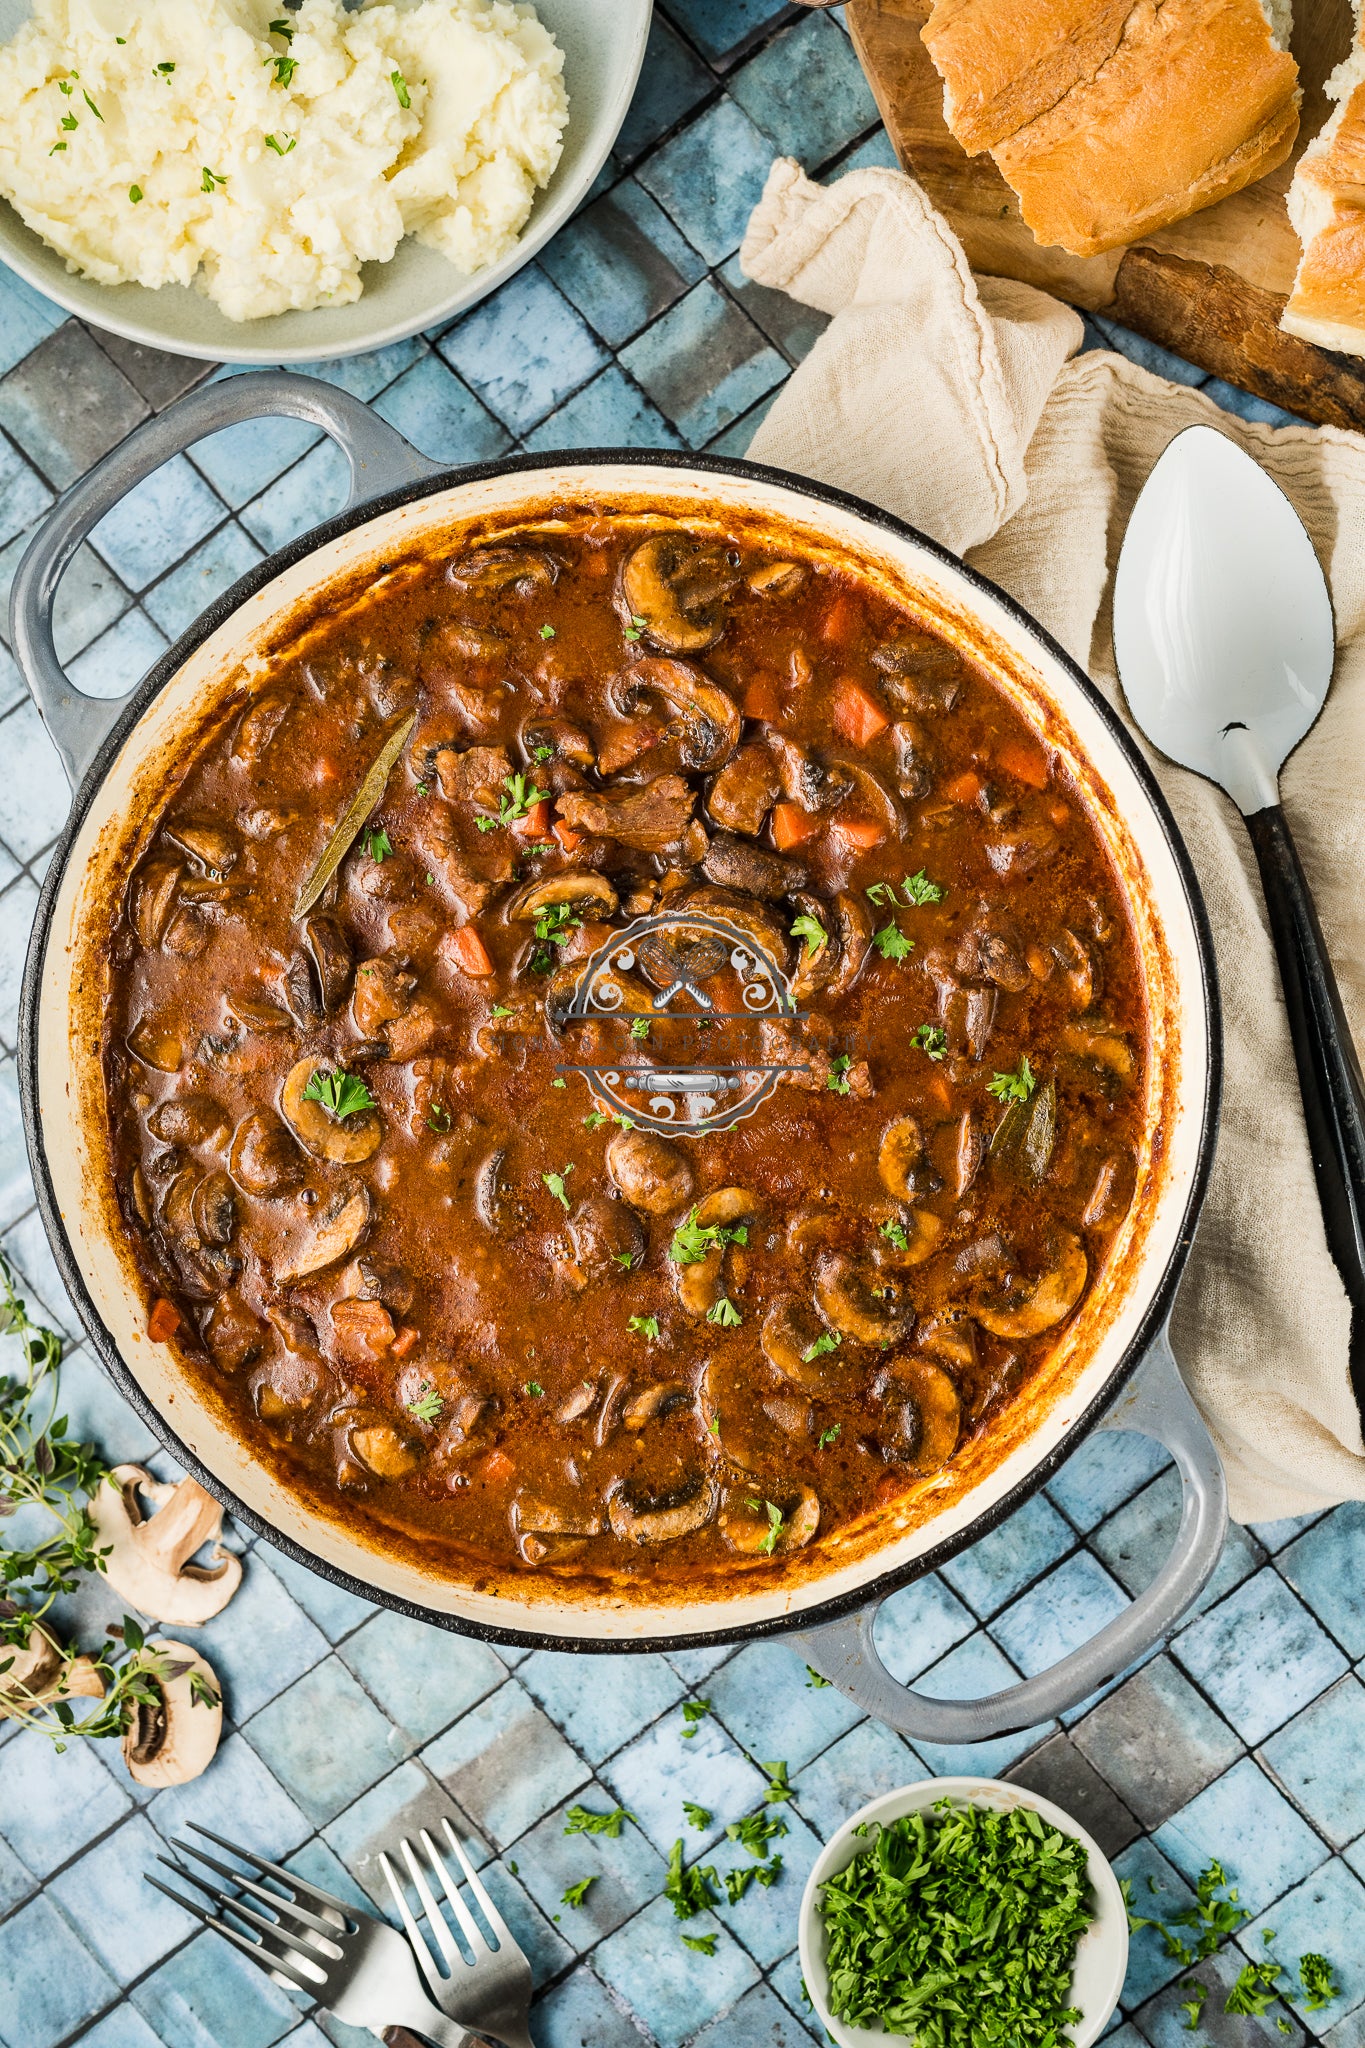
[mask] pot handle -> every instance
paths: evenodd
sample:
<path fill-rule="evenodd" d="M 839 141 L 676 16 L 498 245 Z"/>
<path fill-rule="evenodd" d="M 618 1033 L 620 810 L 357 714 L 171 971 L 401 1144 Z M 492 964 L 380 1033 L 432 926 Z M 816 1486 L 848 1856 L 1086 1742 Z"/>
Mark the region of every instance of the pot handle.
<path fill-rule="evenodd" d="M 225 428 L 262 416 L 290 416 L 318 425 L 343 450 L 351 477 L 347 510 L 393 488 L 439 474 L 441 466 L 429 461 L 358 399 L 329 383 L 281 371 L 265 371 L 211 382 L 180 399 L 131 434 L 62 495 L 43 522 L 19 564 L 11 595 L 11 636 L 14 653 L 74 790 L 80 783 L 118 719 L 125 700 L 89 697 L 72 686 L 57 657 L 52 634 L 52 614 L 57 588 L 76 551 L 92 529 L 135 485 L 192 444 Z"/>
<path fill-rule="evenodd" d="M 1219 1560 L 1227 1524 L 1226 1482 L 1216 1448 L 1182 1380 L 1163 1327 L 1136 1374 L 1098 1426 L 1102 1429 L 1131 1430 L 1153 1437 L 1172 1453 L 1182 1484 L 1182 1516 L 1173 1549 L 1159 1576 L 1129 1607 L 1088 1642 L 1046 1670 L 990 1696 L 969 1700 L 937 1699 L 902 1684 L 890 1675 L 875 1648 L 872 1632 L 880 1603 L 792 1638 L 812 1667 L 866 1711 L 911 1738 L 944 1745 L 970 1744 L 1037 1726 L 1073 1707 L 1157 1645 L 1197 1598 Z"/>

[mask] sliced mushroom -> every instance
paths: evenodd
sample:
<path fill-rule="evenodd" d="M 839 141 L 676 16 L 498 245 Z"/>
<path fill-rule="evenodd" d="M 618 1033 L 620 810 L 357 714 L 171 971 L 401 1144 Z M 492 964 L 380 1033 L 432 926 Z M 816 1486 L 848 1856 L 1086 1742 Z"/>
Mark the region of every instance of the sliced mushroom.
<path fill-rule="evenodd" d="M 511 1511 L 514 1529 L 538 1535 L 565 1536 L 586 1538 L 602 1535 L 607 1525 L 605 1516 L 600 1508 L 587 1502 L 568 1504 L 547 1501 L 524 1491 L 513 1502 Z"/>
<path fill-rule="evenodd" d="M 907 1115 L 894 1120 L 884 1132 L 879 1149 L 878 1162 L 880 1176 L 889 1193 L 898 1200 L 910 1201 L 916 1192 L 916 1169 L 922 1162 L 924 1154 L 922 1134 L 915 1119 Z"/>
<path fill-rule="evenodd" d="M 835 926 L 839 949 L 838 961 L 826 985 L 826 992 L 832 996 L 843 996 L 852 988 L 868 956 L 872 940 L 872 917 L 863 896 L 842 890 L 834 899 Z"/>
<path fill-rule="evenodd" d="M 918 1327 L 915 1341 L 919 1349 L 966 1370 L 974 1369 L 977 1357 L 975 1327 L 971 1320 L 960 1311 L 950 1311 L 941 1316 L 925 1319 Z"/>
<path fill-rule="evenodd" d="M 232 1372 L 240 1370 L 259 1356 L 267 1335 L 265 1328 L 235 1290 L 229 1288 L 218 1296 L 204 1326 L 204 1337 L 215 1363 L 221 1370 Z"/>
<path fill-rule="evenodd" d="M 106 1579 L 137 1613 L 155 1620 L 190 1626 L 200 1625 L 222 1610 L 241 1582 L 242 1562 L 221 1544 L 222 1509 L 195 1480 L 187 1478 L 175 1484 L 159 1482 L 141 1466 L 125 1464 L 111 1468 L 87 1505 Z M 206 1543 L 212 1546 L 208 1565 L 197 1565 L 191 1561 Z M 139 1496 L 149 1498 L 158 1511 L 145 1518 Z"/>
<path fill-rule="evenodd" d="M 274 1277 L 277 1285 L 288 1286 L 347 1257 L 361 1240 L 370 1221 L 371 1205 L 367 1190 L 362 1186 L 337 1191 L 315 1222 L 311 1222 L 306 1236 L 293 1252 L 275 1264 Z"/>
<path fill-rule="evenodd" d="M 1056 1325 L 1068 1315 L 1080 1299 L 1088 1277 L 1088 1259 L 1080 1240 L 1070 1232 L 1057 1230 L 1051 1255 L 1052 1261 L 1021 1304 L 1012 1307 L 974 1306 L 974 1318 L 993 1335 L 1017 1340 L 1030 1338 Z"/>
<path fill-rule="evenodd" d="M 1080 1220 L 1087 1229 L 1117 1221 L 1126 1214 L 1132 1202 L 1136 1185 L 1136 1162 L 1130 1148 L 1106 1154 L 1099 1164 Z"/>
<path fill-rule="evenodd" d="M 840 1364 L 837 1348 L 817 1348 L 830 1334 L 805 1302 L 793 1295 L 783 1295 L 773 1302 L 764 1319 L 760 1339 L 765 1357 L 786 1380 L 814 1392 L 827 1392 L 832 1378 L 839 1372 Z"/>
<path fill-rule="evenodd" d="M 1062 1046 L 1110 1083 L 1125 1083 L 1132 1079 L 1135 1069 L 1135 1059 L 1131 1044 L 1125 1036 L 1091 1020 L 1083 1020 L 1063 1028 L 1060 1040 Z"/>
<path fill-rule="evenodd" d="M 152 1638 L 145 1645 L 148 1666 L 143 1673 L 155 1698 L 136 1702 L 122 1741 L 124 1761 L 131 1777 L 143 1786 L 159 1788 L 187 1783 L 200 1776 L 214 1757 L 222 1732 L 222 1692 L 214 1670 L 200 1652 L 172 1639 Z"/>
<path fill-rule="evenodd" d="M 768 1502 L 745 1494 L 725 1508 L 721 1518 L 721 1530 L 730 1547 L 743 1554 L 772 1556 L 805 1547 L 817 1533 L 820 1520 L 819 1500 L 813 1489 L 803 1485 L 797 1489 L 794 1504 L 786 1506 L 790 1496 L 785 1495 L 775 1505 L 783 1520 L 775 1526 L 767 1511 Z"/>
<path fill-rule="evenodd" d="M 960 1398 L 955 1384 L 946 1372 L 927 1358 L 898 1358 L 893 1368 L 893 1377 L 886 1390 L 886 1402 L 895 1414 L 895 1433 L 879 1438 L 884 1454 L 892 1461 L 926 1474 L 939 1470 L 957 1446 L 961 1423 Z"/>
<path fill-rule="evenodd" d="M 723 1297 L 724 1246 L 716 1246 L 700 1259 L 684 1264 L 671 1263 L 669 1269 L 679 1304 L 687 1315 L 695 1319 L 705 1318 Z"/>
<path fill-rule="evenodd" d="M 953 1199 L 960 1199 L 972 1184 L 984 1154 L 984 1142 L 974 1109 L 967 1108 L 953 1121 L 939 1125 L 931 1135 L 928 1148 L 930 1159 Z"/>
<path fill-rule="evenodd" d="M 287 1029 L 293 1021 L 286 1010 L 267 1000 L 255 990 L 246 990 L 238 992 L 230 992 L 225 999 L 230 1015 L 248 1029 L 259 1031 L 274 1031 Z"/>
<path fill-rule="evenodd" d="M 325 914 L 309 916 L 303 923 L 303 935 L 315 970 L 322 1014 L 327 1015 L 339 1007 L 345 996 L 353 965 L 353 956 L 349 940 L 335 919 Z"/>
<path fill-rule="evenodd" d="M 844 764 L 823 765 L 799 743 L 774 730 L 768 734 L 769 744 L 777 761 L 784 796 L 810 814 L 831 809 L 842 803 L 854 789 L 854 777 Z"/>
<path fill-rule="evenodd" d="M 837 765 L 841 774 L 849 778 L 852 785 L 845 799 L 849 812 L 879 824 L 890 839 L 897 840 L 905 836 L 905 815 L 899 803 L 875 773 L 858 763 L 842 759 Z"/>
<path fill-rule="evenodd" d="M 538 774 L 556 760 L 584 770 L 594 770 L 597 766 L 597 756 L 589 735 L 579 726 L 563 719 L 532 719 L 522 730 L 520 740 L 522 753 Z"/>
<path fill-rule="evenodd" d="M 27 1643 L 22 1646 L 11 1643 L 0 1644 L 0 1718 L 19 1718 L 35 1708 L 57 1699 L 77 1697 L 104 1698 L 105 1682 L 95 1661 L 84 1654 L 66 1661 L 56 1640 L 37 1624 L 30 1627 Z"/>
<path fill-rule="evenodd" d="M 628 626 L 638 618 L 653 645 L 675 652 L 699 652 L 714 644 L 724 630 L 723 600 L 739 581 L 723 547 L 707 543 L 679 528 L 651 536 L 631 551 L 622 568 L 619 607 Z"/>
<path fill-rule="evenodd" d="M 209 874 L 218 877 L 227 874 L 237 861 L 239 849 L 234 834 L 211 822 L 186 820 L 168 823 L 166 827 L 167 836 Z"/>
<path fill-rule="evenodd" d="M 277 1195 L 297 1185 L 302 1175 L 303 1164 L 293 1139 L 279 1117 L 270 1109 L 250 1112 L 236 1128 L 229 1151 L 228 1166 L 233 1179 L 246 1194 L 267 1197 Z"/>
<path fill-rule="evenodd" d="M 475 1177 L 474 1192 L 475 1213 L 485 1228 L 496 1234 L 503 1234 L 515 1225 L 515 1210 L 505 1182 L 506 1149 L 497 1148 L 482 1160 Z"/>
<path fill-rule="evenodd" d="M 184 870 L 179 860 L 163 855 L 153 857 L 144 862 L 135 875 L 131 892 L 130 921 L 141 944 L 149 950 L 158 946 L 167 927 L 177 895 L 177 887 Z"/>
<path fill-rule="evenodd" d="M 809 1401 L 791 1392 L 782 1392 L 765 1396 L 761 1404 L 764 1412 L 783 1432 L 792 1437 L 805 1437 L 811 1434 L 814 1421 L 814 1409 Z"/>
<path fill-rule="evenodd" d="M 178 1071 L 183 1061 L 184 1045 L 179 1032 L 172 1027 L 158 1024 L 151 1018 L 143 1018 L 134 1027 L 127 1037 L 128 1047 L 141 1062 L 157 1071 L 171 1073 Z"/>
<path fill-rule="evenodd" d="M 708 885 L 689 889 L 677 908 L 716 919 L 737 928 L 768 961 L 784 966 L 789 950 L 788 935 L 776 916 L 766 905 L 734 891 Z"/>
<path fill-rule="evenodd" d="M 821 898 L 805 892 L 792 892 L 791 900 L 801 917 L 812 921 L 822 935 L 818 938 L 810 928 L 799 934 L 800 956 L 791 983 L 792 994 L 798 1002 L 806 1000 L 827 985 L 839 964 L 837 932 L 831 906 Z"/>
<path fill-rule="evenodd" d="M 707 1315 L 724 1293 L 725 1268 L 732 1252 L 729 1243 L 721 1242 L 700 1259 L 681 1264 L 672 1261 L 670 1268 L 681 1307 L 694 1318 Z M 726 1186 L 709 1192 L 694 1208 L 688 1221 L 702 1229 L 745 1230 L 761 1213 L 761 1203 L 752 1191 L 739 1186 Z"/>
<path fill-rule="evenodd" d="M 598 1390 L 596 1382 L 584 1379 L 574 1387 L 557 1408 L 555 1418 L 558 1423 L 569 1423 L 580 1419 L 591 1411 L 596 1402 Z"/>
<path fill-rule="evenodd" d="M 617 892 L 606 877 L 589 870 L 572 870 L 547 876 L 524 886 L 509 898 L 506 908 L 507 918 L 518 921 L 535 921 L 565 905 L 580 913 L 604 920 L 613 917 L 620 903 Z"/>
<path fill-rule="evenodd" d="M 917 1208 L 904 1211 L 890 1221 L 897 1225 L 896 1236 L 888 1236 L 884 1228 L 879 1231 L 874 1252 L 875 1263 L 881 1268 L 898 1271 L 924 1263 L 935 1252 L 943 1235 L 944 1225 L 943 1220 L 931 1211 Z"/>
<path fill-rule="evenodd" d="M 324 1062 L 308 1055 L 292 1067 L 282 1086 L 279 1105 L 282 1116 L 301 1144 L 314 1156 L 338 1164 L 358 1165 L 371 1157 L 379 1147 L 383 1130 L 376 1108 L 360 1110 L 344 1118 L 334 1117 L 322 1103 L 304 1094 L 315 1073 L 328 1071 Z"/>
<path fill-rule="evenodd" d="M 781 1471 L 791 1460 L 790 1438 L 762 1406 L 764 1374 L 751 1352 L 738 1347 L 717 1352 L 706 1364 L 698 1391 L 698 1408 L 710 1443 L 732 1464 L 748 1472 Z"/>
<path fill-rule="evenodd" d="M 211 1096 L 197 1092 L 169 1098 L 147 1117 L 147 1129 L 165 1144 L 193 1146 L 221 1143 L 228 1133 L 229 1127 L 221 1107 Z"/>
<path fill-rule="evenodd" d="M 453 559 L 447 567 L 447 578 L 460 588 L 486 595 L 499 595 L 505 592 L 521 597 L 548 592 L 557 582 L 559 564 L 547 550 L 527 545 L 503 545 L 475 549 Z"/>
<path fill-rule="evenodd" d="M 266 691 L 243 712 L 232 743 L 231 758 L 239 764 L 255 765 L 275 735 L 291 707 L 291 699 L 274 691 Z"/>
<path fill-rule="evenodd" d="M 201 1244 L 222 1247 L 230 1243 L 237 1227 L 237 1198 L 228 1175 L 223 1172 L 215 1172 L 205 1177 L 195 1189 L 191 1210 L 196 1231 Z"/>
<path fill-rule="evenodd" d="M 898 795 L 917 802 L 929 794 L 933 781 L 934 760 L 921 727 L 913 719 L 902 719 L 892 725 L 889 736 L 895 753 Z"/>
<path fill-rule="evenodd" d="M 960 973 L 988 982 L 1007 992 L 1018 993 L 1029 985 L 1031 978 L 1023 943 L 1012 924 L 998 917 L 974 926 L 961 936 L 955 963 Z"/>
<path fill-rule="evenodd" d="M 651 656 L 622 671 L 608 686 L 608 701 L 619 716 L 629 717 L 637 711 L 643 698 L 658 697 L 671 715 L 666 735 L 682 768 L 704 773 L 718 768 L 733 755 L 741 740 L 743 720 L 738 706 L 728 692 L 692 664 Z"/>
<path fill-rule="evenodd" d="M 647 1215 L 661 1215 L 680 1206 L 692 1191 L 692 1173 L 687 1161 L 679 1147 L 654 1134 L 638 1130 L 617 1130 L 606 1147 L 606 1166 L 612 1181 L 632 1207 Z"/>
<path fill-rule="evenodd" d="M 405 1478 L 413 1472 L 421 1461 L 422 1446 L 387 1422 L 366 1422 L 351 1427 L 348 1440 L 351 1448 L 369 1471 L 382 1480 L 393 1481 Z"/>
<path fill-rule="evenodd" d="M 641 1259 L 645 1248 L 645 1236 L 637 1217 L 629 1206 L 603 1193 L 586 1198 L 568 1219 L 567 1229 L 577 1263 L 587 1278 L 620 1277 Z"/>
<path fill-rule="evenodd" d="M 807 870 L 797 862 L 754 845 L 744 839 L 722 832 L 711 840 L 701 864 L 701 872 L 714 884 L 768 900 L 776 900 L 805 885 Z"/>
<path fill-rule="evenodd" d="M 783 597 L 794 595 L 805 583 L 808 571 L 802 563 L 778 559 L 762 563 L 745 578 L 749 590 L 757 595 Z"/>
<path fill-rule="evenodd" d="M 621 1419 L 623 1427 L 634 1434 L 640 1432 L 649 1424 L 693 1403 L 693 1390 L 682 1381 L 655 1382 L 632 1396 L 623 1409 Z"/>
<path fill-rule="evenodd" d="M 905 1318 L 898 1309 L 881 1301 L 874 1293 L 866 1276 L 851 1258 L 841 1253 L 825 1253 L 817 1262 L 814 1296 L 818 1307 L 829 1324 L 843 1335 L 865 1343 L 882 1345 L 893 1341 L 903 1333 Z"/>
<path fill-rule="evenodd" d="M 612 1495 L 608 1504 L 608 1516 L 612 1533 L 621 1540 L 644 1546 L 665 1543 L 693 1533 L 705 1526 L 714 1518 L 719 1500 L 719 1486 L 711 1475 L 700 1475 L 675 1492 L 639 1505 L 622 1488 Z"/>

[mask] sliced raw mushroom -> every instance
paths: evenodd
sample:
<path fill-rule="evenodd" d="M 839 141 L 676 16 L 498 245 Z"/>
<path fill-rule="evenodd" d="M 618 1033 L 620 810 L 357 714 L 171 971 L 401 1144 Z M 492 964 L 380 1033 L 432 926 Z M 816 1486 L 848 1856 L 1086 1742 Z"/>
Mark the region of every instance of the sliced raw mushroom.
<path fill-rule="evenodd" d="M 646 1215 L 661 1215 L 675 1209 L 688 1198 L 692 1187 L 692 1172 L 680 1148 L 660 1136 L 639 1130 L 617 1130 L 606 1147 L 606 1166 L 613 1183 L 631 1206 Z"/>
<path fill-rule="evenodd" d="M 589 870 L 574 870 L 547 876 L 525 885 L 508 900 L 505 912 L 510 920 L 530 922 L 558 912 L 563 905 L 579 915 L 604 920 L 614 917 L 619 903 L 618 894 L 606 877 Z"/>
<path fill-rule="evenodd" d="M 147 1117 L 147 1129 L 165 1144 L 195 1147 L 208 1144 L 218 1145 L 226 1138 L 230 1127 L 220 1105 L 209 1095 L 197 1093 L 168 1098 Z"/>
<path fill-rule="evenodd" d="M 454 558 L 447 566 L 448 579 L 460 588 L 484 595 L 510 594 L 520 597 L 546 593 L 555 586 L 560 565 L 546 549 L 523 545 L 503 545 L 474 549 Z"/>
<path fill-rule="evenodd" d="M 990 1142 L 991 1158 L 1022 1186 L 1035 1187 L 1046 1178 L 1056 1144 L 1057 1130 L 1056 1084 L 1050 1077 L 1028 1100 L 1011 1102 L 996 1127 Z"/>
<path fill-rule="evenodd" d="M 894 1417 L 894 1429 L 878 1438 L 887 1459 L 925 1474 L 939 1470 L 957 1446 L 961 1424 L 960 1398 L 955 1383 L 941 1367 L 924 1357 L 897 1358 L 885 1394 L 886 1405 Z"/>
<path fill-rule="evenodd" d="M 1056 1325 L 1070 1313 L 1083 1295 L 1088 1275 L 1088 1259 L 1080 1240 L 1068 1231 L 1057 1230 L 1049 1264 L 1021 1304 L 1005 1307 L 986 1305 L 973 1307 L 974 1318 L 991 1334 L 1007 1339 L 1020 1340 L 1030 1338 Z"/>
<path fill-rule="evenodd" d="M 130 920 L 137 937 L 145 948 L 152 949 L 159 945 L 170 919 L 177 897 L 178 883 L 184 871 L 182 861 L 161 854 L 144 862 L 135 874 L 131 892 Z"/>
<path fill-rule="evenodd" d="M 742 1493 L 726 1506 L 720 1520 L 721 1531 L 730 1547 L 742 1554 L 773 1556 L 805 1547 L 817 1533 L 820 1520 L 819 1496 L 809 1486 L 801 1485 L 793 1496 L 786 1491 L 771 1505 L 780 1519 L 774 1521 L 768 1500 Z"/>
<path fill-rule="evenodd" d="M 623 565 L 618 605 L 628 627 L 639 619 L 652 645 L 675 652 L 699 652 L 714 644 L 725 628 L 723 601 L 739 580 L 723 546 L 707 543 L 679 528 L 649 537 L 633 549 Z"/>
<path fill-rule="evenodd" d="M 838 1341 L 813 1312 L 808 1304 L 795 1295 L 783 1295 L 771 1304 L 763 1321 L 760 1340 L 766 1358 L 786 1380 L 814 1392 L 828 1392 L 831 1381 L 840 1371 Z"/>
<path fill-rule="evenodd" d="M 656 696 L 670 714 L 666 735 L 682 768 L 704 773 L 719 768 L 734 754 L 742 736 L 743 719 L 739 707 L 729 693 L 690 663 L 650 656 L 618 674 L 608 687 L 608 702 L 621 717 L 635 716 L 643 699 Z"/>
<path fill-rule="evenodd" d="M 159 1788 L 188 1783 L 202 1774 L 216 1753 L 222 1729 L 221 1687 L 212 1667 L 199 1651 L 166 1637 L 149 1639 L 143 1673 L 154 1698 L 135 1702 L 122 1742 L 124 1761 L 131 1777 L 143 1786 Z"/>
<path fill-rule="evenodd" d="M 691 1387 L 680 1381 L 656 1382 L 642 1389 L 627 1401 L 621 1413 L 621 1423 L 626 1430 L 637 1434 L 650 1424 L 684 1408 L 691 1408 L 695 1399 Z"/>
<path fill-rule="evenodd" d="M 277 1285 L 288 1286 L 349 1256 L 361 1240 L 370 1222 L 371 1204 L 367 1190 L 362 1186 L 339 1189 L 315 1220 L 310 1218 L 306 1233 L 294 1250 L 274 1264 L 274 1277 Z"/>
<path fill-rule="evenodd" d="M 154 1620 L 189 1626 L 201 1625 L 223 1609 L 236 1591 L 242 1576 L 241 1560 L 221 1545 L 222 1507 L 190 1477 L 173 1484 L 160 1482 L 139 1465 L 125 1464 L 112 1468 L 89 1501 L 88 1509 L 105 1578 L 134 1611 Z M 211 1545 L 209 1562 L 202 1566 L 191 1561 L 205 1544 Z M 144 1515 L 139 1496 L 145 1496 L 157 1509 L 150 1517 Z"/>
<path fill-rule="evenodd" d="M 382 1128 L 376 1108 L 359 1110 L 343 1118 L 334 1116 L 324 1104 L 304 1094 L 315 1073 L 328 1073 L 327 1063 L 308 1055 L 293 1065 L 282 1086 L 279 1105 L 282 1116 L 301 1144 L 314 1156 L 337 1164 L 356 1165 L 372 1157 L 382 1140 Z"/>
<path fill-rule="evenodd" d="M 923 1140 L 919 1125 L 913 1117 L 906 1115 L 894 1120 L 884 1132 L 879 1149 L 878 1166 L 883 1184 L 891 1195 L 902 1202 L 912 1200 L 917 1188 L 916 1171 L 922 1164 L 924 1156 Z"/>
<path fill-rule="evenodd" d="M 294 1140 L 279 1117 L 270 1109 L 252 1111 L 242 1120 L 233 1136 L 228 1158 L 228 1167 L 234 1181 L 246 1194 L 266 1197 L 278 1195 L 298 1185 L 303 1173 L 303 1163 Z"/>
<path fill-rule="evenodd" d="M 867 1275 L 844 1253 L 825 1253 L 817 1263 L 814 1293 L 818 1309 L 832 1328 L 857 1341 L 879 1345 L 892 1342 L 903 1334 L 905 1317 L 895 1306 L 878 1298 Z"/>
<path fill-rule="evenodd" d="M 21 1717 L 36 1707 L 58 1699 L 77 1697 L 104 1698 L 105 1682 L 94 1659 L 84 1655 L 66 1661 L 57 1642 L 40 1625 L 31 1626 L 26 1644 L 0 1643 L 0 1719 Z"/>
<path fill-rule="evenodd" d="M 613 1493 L 607 1506 L 611 1532 L 621 1540 L 644 1547 L 669 1542 L 699 1531 L 715 1517 L 721 1491 L 713 1476 L 700 1474 L 668 1494 L 641 1502 L 622 1488 Z"/>
<path fill-rule="evenodd" d="M 314 914 L 303 921 L 302 932 L 315 970 L 322 1014 L 328 1015 L 341 1005 L 349 984 L 353 963 L 353 956 L 349 940 L 335 919 L 324 914 Z"/>

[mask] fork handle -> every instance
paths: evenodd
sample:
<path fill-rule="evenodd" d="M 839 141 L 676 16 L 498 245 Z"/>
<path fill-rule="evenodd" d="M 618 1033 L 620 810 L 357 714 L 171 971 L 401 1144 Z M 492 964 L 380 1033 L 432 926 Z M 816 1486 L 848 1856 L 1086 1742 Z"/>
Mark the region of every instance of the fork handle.
<path fill-rule="evenodd" d="M 423 2000 L 402 2016 L 384 2027 L 382 2038 L 389 2048 L 407 2048 L 419 2041 L 435 2044 L 435 2048 L 486 2048 L 482 2040 Z"/>

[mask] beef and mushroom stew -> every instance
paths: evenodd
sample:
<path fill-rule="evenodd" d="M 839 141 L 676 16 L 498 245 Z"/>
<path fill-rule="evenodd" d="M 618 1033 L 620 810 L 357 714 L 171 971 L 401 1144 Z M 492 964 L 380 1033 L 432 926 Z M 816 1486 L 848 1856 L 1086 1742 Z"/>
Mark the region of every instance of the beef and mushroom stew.
<path fill-rule="evenodd" d="M 146 835 L 111 950 L 103 1062 L 120 1209 L 147 1292 L 149 1323 L 266 1465 L 333 1515 L 466 1580 L 521 1573 L 681 1597 L 710 1577 L 807 1571 L 831 1538 L 913 1494 L 1005 1415 L 1045 1364 L 1100 1271 L 1134 1196 L 1150 1056 L 1140 961 L 1122 887 L 1082 791 L 987 673 L 859 564 L 737 524 L 722 532 L 583 504 L 511 529 L 460 538 L 317 615 L 211 722 Z M 743 1115 L 706 1117 L 749 1062 L 763 1086 Z M 749 1015 L 755 962 L 786 1001 Z"/>

